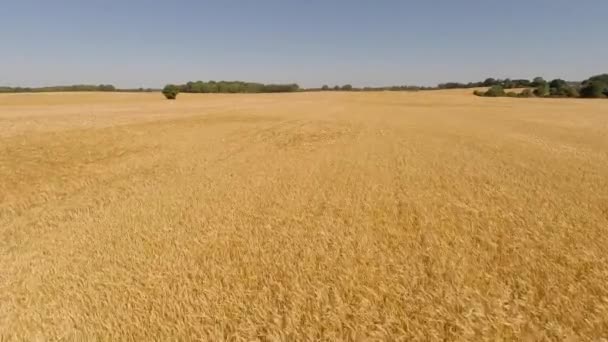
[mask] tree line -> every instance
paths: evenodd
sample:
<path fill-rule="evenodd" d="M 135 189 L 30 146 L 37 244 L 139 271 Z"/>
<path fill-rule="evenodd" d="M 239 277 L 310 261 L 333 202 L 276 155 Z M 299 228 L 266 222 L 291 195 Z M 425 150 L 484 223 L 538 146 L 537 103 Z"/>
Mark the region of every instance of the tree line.
<path fill-rule="evenodd" d="M 200 81 L 190 82 L 180 85 L 167 85 L 162 92 L 175 98 L 179 92 L 190 93 L 277 93 L 303 91 L 408 91 L 467 88 L 488 87 L 487 91 L 476 90 L 475 94 L 479 96 L 498 97 L 502 96 L 519 97 L 539 97 L 604 98 L 608 97 L 608 74 L 593 76 L 582 82 L 571 82 L 560 79 L 546 81 L 541 77 L 537 77 L 531 80 L 523 79 L 502 79 L 488 78 L 483 81 L 466 83 L 452 82 L 442 83 L 434 87 L 403 85 L 379 87 L 354 87 L 350 84 L 330 86 L 325 84 L 320 88 L 301 89 L 297 84 L 267 84 L 254 82 L 232 81 L 210 81 L 206 82 Z M 119 89 L 110 84 L 91 85 L 84 84 L 78 85 L 39 87 L 0 87 L 0 93 L 45 92 L 76 92 L 83 91 L 122 92 L 153 92 L 159 90 L 150 88 Z M 505 91 L 514 88 L 526 88 L 521 92 Z"/>
<path fill-rule="evenodd" d="M 59 86 L 37 87 L 0 87 L 0 92 L 5 93 L 13 93 L 36 92 L 67 92 L 90 91 L 116 91 L 116 88 L 112 85 L 101 84 L 99 85 L 77 85 Z"/>
<path fill-rule="evenodd" d="M 175 99 L 179 93 L 274 93 L 304 91 L 412 91 L 438 89 L 435 87 L 426 87 L 405 85 L 397 86 L 373 87 L 366 87 L 360 88 L 354 87 L 350 84 L 336 85 L 332 87 L 324 85 L 320 88 L 301 88 L 296 84 L 267 84 L 251 82 L 235 81 L 221 81 L 217 82 L 213 81 L 206 82 L 200 81 L 188 82 L 182 85 L 169 84 L 164 87 L 162 93 L 169 99 Z"/>
<path fill-rule="evenodd" d="M 437 86 L 437 89 L 460 89 L 467 88 L 490 87 L 499 85 L 505 89 L 520 88 L 524 88 L 532 86 L 533 81 L 525 79 L 503 79 L 487 78 L 486 80 L 478 82 L 461 83 L 457 82 L 452 82 L 442 83 Z"/>
<path fill-rule="evenodd" d="M 0 86 L 0 93 L 25 93 L 48 92 L 98 92 L 96 91 L 105 92 L 151 92 L 158 91 L 158 89 L 148 88 L 140 88 L 120 89 L 110 84 L 90 85 L 82 85 L 53 86 L 41 87 L 10 87 Z"/>
<path fill-rule="evenodd" d="M 181 85 L 168 84 L 163 88 L 162 92 L 167 99 L 175 99 L 179 93 L 264 93 L 283 93 L 300 91 L 300 88 L 298 84 L 266 84 L 254 82 L 234 81 L 221 81 L 217 82 L 212 80 L 207 82 L 201 81 L 191 81 Z"/>
<path fill-rule="evenodd" d="M 183 85 L 176 85 L 180 92 L 189 93 L 268 93 L 295 92 L 301 89 L 297 84 L 266 84 L 253 82 L 235 81 L 209 81 L 207 82 L 199 81 L 189 82 Z"/>
<path fill-rule="evenodd" d="M 574 98 L 604 98 L 608 97 L 608 74 L 602 74 L 591 77 L 583 82 L 570 82 L 560 79 L 555 79 L 548 82 L 541 77 L 537 77 L 528 83 L 517 83 L 517 86 L 512 86 L 512 82 L 507 83 L 505 80 L 494 80 L 493 84 L 490 83 L 481 85 L 491 87 L 486 91 L 477 90 L 473 93 L 478 96 L 495 97 L 551 97 Z M 513 88 L 526 88 L 521 93 L 509 92 L 504 90 Z"/>
<path fill-rule="evenodd" d="M 414 86 L 408 85 L 385 86 L 379 87 L 354 87 L 349 84 L 341 85 L 336 85 L 332 87 L 324 85 L 320 88 L 310 88 L 305 91 L 413 91 L 424 90 L 437 89 L 433 87 Z"/>

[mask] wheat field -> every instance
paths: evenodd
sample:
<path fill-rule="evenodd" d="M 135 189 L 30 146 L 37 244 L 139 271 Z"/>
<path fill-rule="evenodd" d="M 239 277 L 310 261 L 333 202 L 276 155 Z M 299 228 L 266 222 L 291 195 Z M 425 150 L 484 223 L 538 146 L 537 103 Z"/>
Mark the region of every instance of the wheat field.
<path fill-rule="evenodd" d="M 412 92 L 179 95 L 177 101 L 167 101 L 159 94 L 97 93 L 0 94 L 0 340 L 225 340 L 310 341 L 503 340 L 606 340 L 608 336 L 608 101 L 598 100 L 481 98 L 471 95 L 472 90 Z"/>

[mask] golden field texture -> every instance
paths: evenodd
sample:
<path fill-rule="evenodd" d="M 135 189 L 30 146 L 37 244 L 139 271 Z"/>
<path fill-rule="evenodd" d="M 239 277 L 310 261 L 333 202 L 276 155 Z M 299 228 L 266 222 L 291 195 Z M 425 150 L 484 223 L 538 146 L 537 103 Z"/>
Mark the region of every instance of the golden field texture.
<path fill-rule="evenodd" d="M 256 94 L 252 95 L 180 95 L 176 101 L 167 101 L 160 94 L 76 93 L 0 95 L 0 335 L 9 340 L 59 339 L 134 340 L 353 340 L 600 340 L 608 338 L 608 100 L 480 98 L 468 90 L 417 92 Z"/>

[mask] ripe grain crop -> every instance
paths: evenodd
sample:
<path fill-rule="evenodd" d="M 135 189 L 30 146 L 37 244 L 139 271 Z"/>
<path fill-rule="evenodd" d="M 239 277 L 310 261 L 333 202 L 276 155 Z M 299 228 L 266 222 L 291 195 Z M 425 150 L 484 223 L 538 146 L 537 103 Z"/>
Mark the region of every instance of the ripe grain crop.
<path fill-rule="evenodd" d="M 256 340 L 600 340 L 608 337 L 608 102 L 600 100 L 480 98 L 460 89 L 452 91 L 349 93 L 336 92 L 235 95 L 180 95 L 176 101 L 167 101 L 159 94 L 68 93 L 0 95 L 0 335 L 10 340 Z"/>

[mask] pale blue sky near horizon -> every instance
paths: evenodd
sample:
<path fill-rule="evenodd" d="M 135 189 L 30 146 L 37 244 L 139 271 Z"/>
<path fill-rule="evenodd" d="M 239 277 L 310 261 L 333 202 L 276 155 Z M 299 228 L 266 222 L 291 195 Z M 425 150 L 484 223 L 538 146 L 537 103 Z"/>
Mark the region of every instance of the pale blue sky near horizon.
<path fill-rule="evenodd" d="M 108 83 L 121 87 L 160 87 L 167 83 L 181 83 L 190 80 L 239 80 L 272 83 L 296 83 L 306 87 L 351 83 L 356 86 L 407 85 L 430 85 L 450 81 L 466 82 L 482 80 L 488 77 L 531 78 L 535 76 L 581 80 L 595 74 L 607 72 L 608 0 L 571 1 L 563 0 L 458 1 L 442 0 L 414 1 L 381 0 L 373 1 L 341 0 L 329 1 L 261 0 L 257 1 L 133 0 L 129 1 L 41 0 L 0 1 L 0 85 L 29 86 Z"/>

